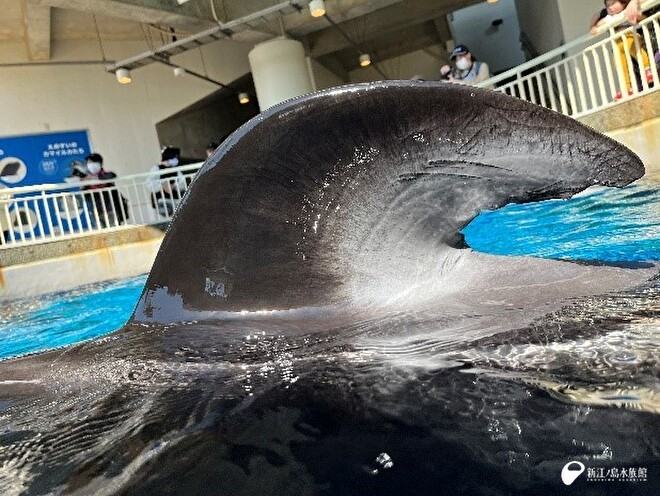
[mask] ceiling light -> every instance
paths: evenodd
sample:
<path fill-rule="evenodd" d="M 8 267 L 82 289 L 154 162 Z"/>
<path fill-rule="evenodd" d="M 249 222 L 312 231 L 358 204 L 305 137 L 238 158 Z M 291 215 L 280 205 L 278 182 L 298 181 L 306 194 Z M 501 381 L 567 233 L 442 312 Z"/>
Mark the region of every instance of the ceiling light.
<path fill-rule="evenodd" d="M 242 104 L 246 104 L 249 103 L 250 99 L 248 93 L 242 92 L 238 95 L 239 102 Z"/>
<path fill-rule="evenodd" d="M 125 68 L 120 68 L 115 71 L 117 81 L 121 84 L 127 84 L 131 82 L 132 80 L 131 75 L 129 70 Z"/>
<path fill-rule="evenodd" d="M 190 0 L 177 0 L 177 2 L 180 6 L 181 5 L 187 2 L 188 1 Z"/>
<path fill-rule="evenodd" d="M 359 57 L 360 66 L 365 67 L 369 66 L 371 63 L 370 55 L 368 54 L 361 54 Z"/>
<path fill-rule="evenodd" d="M 489 3 L 495 3 L 499 0 L 486 0 L 488 4 Z"/>
<path fill-rule="evenodd" d="M 310 14 L 311 12 L 312 17 L 319 17 L 324 16 L 326 12 L 324 2 L 323 0 L 312 0 L 309 4 Z"/>
<path fill-rule="evenodd" d="M 186 70 L 184 68 L 180 67 L 175 67 L 173 70 L 175 78 L 176 77 L 184 76 L 186 74 Z"/>

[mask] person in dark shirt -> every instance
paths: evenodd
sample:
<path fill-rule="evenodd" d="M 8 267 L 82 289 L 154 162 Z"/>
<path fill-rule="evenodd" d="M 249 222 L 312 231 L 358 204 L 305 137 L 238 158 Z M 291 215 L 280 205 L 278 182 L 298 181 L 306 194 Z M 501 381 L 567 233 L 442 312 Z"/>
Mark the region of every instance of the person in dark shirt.
<path fill-rule="evenodd" d="M 84 185 L 82 189 L 89 192 L 85 194 L 85 198 L 90 209 L 90 220 L 94 226 L 99 225 L 103 227 L 117 226 L 123 223 L 128 217 L 127 209 L 128 205 L 126 200 L 115 187 L 115 183 L 111 181 L 102 183 Z M 86 162 L 86 166 L 88 174 L 82 179 L 84 181 L 93 180 L 104 181 L 114 179 L 118 176 L 113 172 L 105 170 L 103 166 L 103 157 L 97 153 L 92 153 L 85 158 Z"/>

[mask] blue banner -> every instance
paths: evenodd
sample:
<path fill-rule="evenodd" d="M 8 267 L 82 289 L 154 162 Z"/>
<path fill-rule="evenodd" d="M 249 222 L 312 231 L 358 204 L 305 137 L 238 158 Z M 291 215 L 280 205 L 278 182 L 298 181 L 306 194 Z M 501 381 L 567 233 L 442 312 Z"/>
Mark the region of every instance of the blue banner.
<path fill-rule="evenodd" d="M 87 131 L 82 130 L 8 137 L 0 137 L 0 182 L 7 187 L 25 186 L 48 183 L 59 183 L 64 182 L 64 178 L 70 176 L 72 163 L 75 159 L 84 162 L 85 156 L 91 153 Z"/>
<path fill-rule="evenodd" d="M 85 157 L 91 153 L 87 131 L 81 130 L 8 137 L 0 137 L 0 195 L 3 188 L 9 188 L 42 184 L 64 183 L 67 177 L 71 176 L 72 166 L 75 161 L 85 162 Z M 37 198 L 37 193 L 29 194 L 11 195 L 0 204 L 3 210 L 0 214 L 0 226 L 5 240 L 20 240 L 55 233 L 74 232 L 83 230 L 89 227 L 83 214 L 85 205 L 80 197 L 64 197 L 56 199 Z"/>

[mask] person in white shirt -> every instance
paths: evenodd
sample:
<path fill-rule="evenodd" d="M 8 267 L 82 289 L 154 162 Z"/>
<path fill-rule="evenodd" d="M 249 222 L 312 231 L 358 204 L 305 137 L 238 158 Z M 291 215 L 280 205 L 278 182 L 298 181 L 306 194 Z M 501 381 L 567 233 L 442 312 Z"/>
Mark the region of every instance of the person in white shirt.
<path fill-rule="evenodd" d="M 162 216 L 171 217 L 179 203 L 187 187 L 187 182 L 181 171 L 175 168 L 179 165 L 180 153 L 180 148 L 166 146 L 161 151 L 161 161 L 150 169 L 151 173 L 146 180 L 147 187 L 150 191 L 150 197 L 151 206 Z"/>

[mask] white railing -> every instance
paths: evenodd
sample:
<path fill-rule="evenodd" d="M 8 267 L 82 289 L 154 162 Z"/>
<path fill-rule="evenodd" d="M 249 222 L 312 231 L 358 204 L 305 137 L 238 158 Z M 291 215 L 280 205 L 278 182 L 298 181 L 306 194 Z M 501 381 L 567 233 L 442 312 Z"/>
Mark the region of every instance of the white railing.
<path fill-rule="evenodd" d="M 191 183 L 202 164 L 198 163 L 154 172 L 120 177 L 110 180 L 78 180 L 60 184 L 52 184 L 0 189 L 0 249 L 31 244 L 35 244 L 121 229 L 127 226 L 157 224 L 170 221 L 184 193 Z"/>
<path fill-rule="evenodd" d="M 656 13 L 632 27 L 617 32 L 615 28 L 625 21 L 623 14 L 616 15 L 613 21 L 599 28 L 599 34 L 594 35 L 588 34 L 512 69 L 480 83 L 480 87 L 492 87 L 496 90 L 554 110 L 572 117 L 580 117 L 611 105 L 660 89 L 658 69 L 660 30 L 660 13 Z M 642 3 L 643 10 L 660 5 L 660 0 L 650 0 Z"/>

